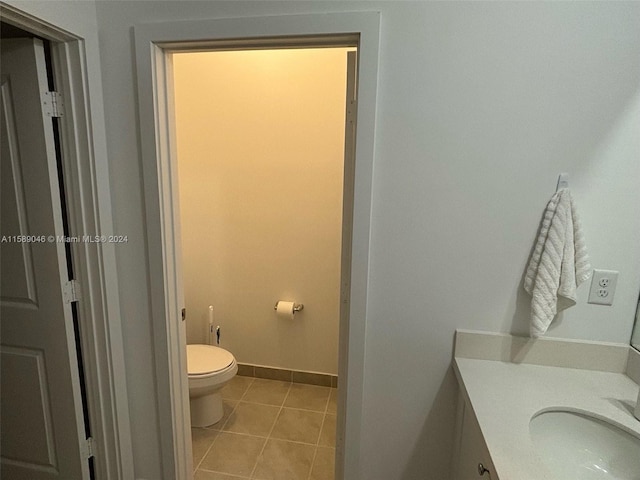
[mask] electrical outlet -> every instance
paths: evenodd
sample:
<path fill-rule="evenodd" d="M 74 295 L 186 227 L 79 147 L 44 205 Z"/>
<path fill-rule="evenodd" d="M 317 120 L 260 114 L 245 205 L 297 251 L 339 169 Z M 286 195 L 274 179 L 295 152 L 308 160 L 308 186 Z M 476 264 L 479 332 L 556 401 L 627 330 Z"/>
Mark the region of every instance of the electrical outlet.
<path fill-rule="evenodd" d="M 615 271 L 601 270 L 594 269 L 592 277 L 592 280 L 589 294 L 588 303 L 604 305 L 612 305 L 619 272 Z"/>

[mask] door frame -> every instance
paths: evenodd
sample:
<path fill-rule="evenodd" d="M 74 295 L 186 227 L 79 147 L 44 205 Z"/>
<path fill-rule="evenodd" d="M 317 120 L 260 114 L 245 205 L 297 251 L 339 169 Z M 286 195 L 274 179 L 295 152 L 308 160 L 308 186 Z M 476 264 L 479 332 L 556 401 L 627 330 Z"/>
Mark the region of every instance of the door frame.
<path fill-rule="evenodd" d="M 134 29 L 144 195 L 148 275 L 150 285 L 156 383 L 156 396 L 159 419 L 163 478 L 190 478 L 193 474 L 191 448 L 188 386 L 186 371 L 186 332 L 179 313 L 183 303 L 178 290 L 180 283 L 177 255 L 179 244 L 177 219 L 173 214 L 176 189 L 175 134 L 172 122 L 173 100 L 167 93 L 171 91 L 171 53 L 178 51 L 208 50 L 227 41 L 231 47 L 246 44 L 276 47 L 317 46 L 346 39 L 357 38 L 358 60 L 358 91 L 355 172 L 344 172 L 353 179 L 352 237 L 347 242 L 351 250 L 351 263 L 343 266 L 350 271 L 350 284 L 341 286 L 341 299 L 348 307 L 348 312 L 340 312 L 339 381 L 336 462 L 337 479 L 360 479 L 361 414 L 363 390 L 371 209 L 380 17 L 378 12 L 346 13 L 312 14 L 168 22 L 136 25 Z"/>
<path fill-rule="evenodd" d="M 71 253 L 80 299 L 77 304 L 80 326 L 88 408 L 93 441 L 94 467 L 97 477 L 121 480 L 133 479 L 133 461 L 118 289 L 114 244 L 109 243 L 71 242 Z M 108 172 L 96 158 L 91 120 L 85 46 L 83 38 L 0 1 L 2 21 L 50 41 L 56 91 L 63 94 L 64 114 L 59 120 L 63 170 L 70 232 L 71 236 L 96 235 L 109 235 L 113 233 Z"/>

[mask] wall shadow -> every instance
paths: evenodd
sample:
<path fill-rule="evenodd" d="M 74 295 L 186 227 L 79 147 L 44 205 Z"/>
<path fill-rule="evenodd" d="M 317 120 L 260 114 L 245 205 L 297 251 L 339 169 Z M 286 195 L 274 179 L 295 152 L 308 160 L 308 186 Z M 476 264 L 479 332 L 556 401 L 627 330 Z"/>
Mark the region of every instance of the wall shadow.
<path fill-rule="evenodd" d="M 431 408 L 417 438 L 412 452 L 402 473 L 401 480 L 446 480 L 451 478 L 451 456 L 453 451 L 455 418 L 457 405 L 458 386 L 452 366 L 449 366 L 436 395 Z"/>

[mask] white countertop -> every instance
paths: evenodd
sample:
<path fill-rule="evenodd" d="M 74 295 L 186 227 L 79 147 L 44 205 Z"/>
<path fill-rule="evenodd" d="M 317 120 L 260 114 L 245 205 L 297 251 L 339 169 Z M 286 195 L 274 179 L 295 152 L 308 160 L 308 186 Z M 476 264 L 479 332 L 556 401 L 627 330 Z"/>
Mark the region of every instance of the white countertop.
<path fill-rule="evenodd" d="M 566 480 L 554 477 L 537 454 L 529 432 L 529 422 L 534 415 L 544 410 L 559 409 L 590 413 L 610 420 L 640 434 L 640 423 L 632 414 L 638 395 L 638 385 L 624 374 L 568 368 L 512 363 L 498 361 L 455 358 L 456 373 L 463 384 L 466 396 L 474 411 L 481 429 L 497 474 L 501 480 Z"/>

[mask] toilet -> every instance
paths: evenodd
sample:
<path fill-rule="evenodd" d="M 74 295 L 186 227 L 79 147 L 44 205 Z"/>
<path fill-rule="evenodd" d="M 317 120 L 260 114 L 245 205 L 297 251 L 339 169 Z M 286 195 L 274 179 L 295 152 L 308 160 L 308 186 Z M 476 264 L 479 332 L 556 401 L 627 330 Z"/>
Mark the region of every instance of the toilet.
<path fill-rule="evenodd" d="M 223 407 L 220 389 L 236 375 L 238 368 L 236 361 L 233 355 L 225 349 L 211 345 L 197 344 L 189 344 L 187 348 L 187 363 L 191 418 L 191 427 L 204 427 L 217 423 L 223 417 Z"/>

